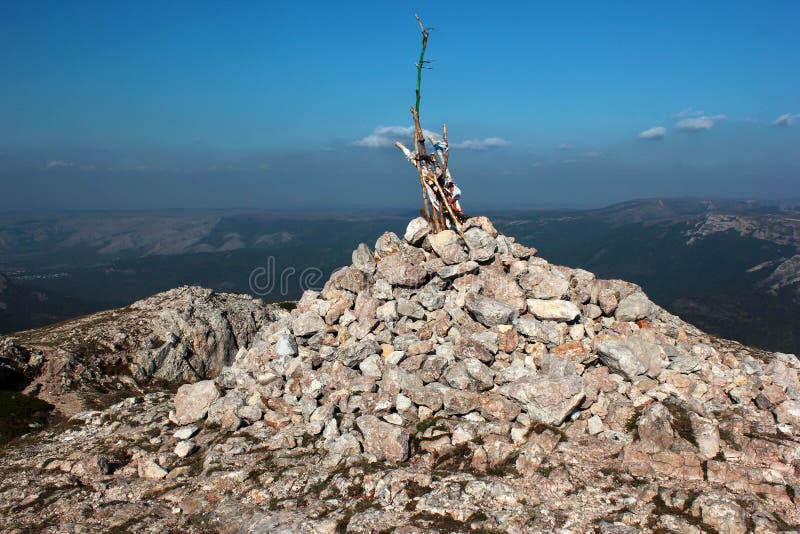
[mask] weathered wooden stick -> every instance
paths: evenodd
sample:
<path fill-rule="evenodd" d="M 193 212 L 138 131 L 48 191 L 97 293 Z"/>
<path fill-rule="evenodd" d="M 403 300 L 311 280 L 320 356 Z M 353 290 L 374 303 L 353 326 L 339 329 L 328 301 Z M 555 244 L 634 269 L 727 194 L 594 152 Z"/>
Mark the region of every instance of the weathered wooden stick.
<path fill-rule="evenodd" d="M 461 234 L 460 222 L 452 210 L 452 209 L 447 201 L 447 197 L 445 193 L 438 182 L 438 180 L 434 180 L 433 184 L 435 187 L 435 191 L 438 193 L 440 205 L 440 207 L 443 202 L 458 233 Z"/>
<path fill-rule="evenodd" d="M 413 106 L 410 110 L 414 121 L 414 138 L 417 155 L 417 166 L 420 179 L 423 184 L 430 181 L 430 177 L 435 177 L 434 169 L 427 170 L 427 153 L 425 143 L 424 134 L 420 124 L 418 112 Z M 435 232 L 441 231 L 442 227 L 436 208 L 432 207 L 432 213 Z M 424 193 L 427 194 L 426 190 Z"/>
<path fill-rule="evenodd" d="M 433 221 L 429 204 L 427 191 L 424 179 L 420 170 L 414 154 L 400 142 L 395 142 L 395 146 L 402 151 L 410 163 L 416 167 L 417 169 L 422 192 L 424 209 L 424 215 L 430 225 Z"/>
<path fill-rule="evenodd" d="M 425 156 L 427 155 L 425 145 L 424 135 L 420 124 L 419 115 L 416 109 L 412 107 L 411 111 L 414 122 L 415 134 L 415 143 L 419 146 L 418 152 L 420 155 Z"/>

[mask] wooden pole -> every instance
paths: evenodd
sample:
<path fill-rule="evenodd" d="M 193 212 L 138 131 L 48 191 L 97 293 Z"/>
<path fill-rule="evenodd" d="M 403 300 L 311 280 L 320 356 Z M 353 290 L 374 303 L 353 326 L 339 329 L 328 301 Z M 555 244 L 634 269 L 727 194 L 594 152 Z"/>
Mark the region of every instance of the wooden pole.
<path fill-rule="evenodd" d="M 422 34 L 422 46 L 419 61 L 417 65 L 417 76 L 415 111 L 419 113 L 421 93 L 421 83 L 422 71 L 424 63 L 424 57 L 426 50 L 427 40 L 429 35 L 422 22 L 419 16 L 415 16 Z"/>
<path fill-rule="evenodd" d="M 425 186 L 429 179 L 430 172 L 426 168 L 426 159 L 427 154 L 425 144 L 424 135 L 420 123 L 417 108 L 413 107 L 410 109 L 414 122 L 414 135 L 415 149 L 417 160 L 416 164 L 421 185 L 427 214 L 428 205 L 428 199 L 427 190 Z M 428 221 L 433 223 L 434 232 L 441 231 L 440 222 L 437 216 L 435 207 L 431 207 L 431 216 Z"/>

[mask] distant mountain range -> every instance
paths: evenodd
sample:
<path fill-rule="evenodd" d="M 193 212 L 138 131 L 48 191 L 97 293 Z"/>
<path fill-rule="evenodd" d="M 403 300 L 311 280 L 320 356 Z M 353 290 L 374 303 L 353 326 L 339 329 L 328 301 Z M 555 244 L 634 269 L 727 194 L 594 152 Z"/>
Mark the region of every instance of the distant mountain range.
<path fill-rule="evenodd" d="M 17 214 L 0 214 L 0 271 L 7 275 L 0 279 L 0 332 L 19 330 L 127 303 L 183 284 L 196 284 L 219 290 L 253 293 L 272 301 L 294 300 L 302 293 L 300 276 L 317 268 L 323 281 L 335 268 L 349 263 L 351 250 L 360 242 L 372 243 L 386 229 L 401 233 L 414 211 L 271 212 L 255 210 Z M 796 352 L 800 349 L 800 211 L 798 204 L 710 199 L 644 199 L 591 210 L 549 210 L 488 212 L 500 230 L 536 247 L 552 261 L 585 268 L 607 278 L 620 278 L 639 283 L 657 303 L 710 332 L 773 350 Z M 275 272 L 274 287 L 251 287 L 251 273 Z"/>

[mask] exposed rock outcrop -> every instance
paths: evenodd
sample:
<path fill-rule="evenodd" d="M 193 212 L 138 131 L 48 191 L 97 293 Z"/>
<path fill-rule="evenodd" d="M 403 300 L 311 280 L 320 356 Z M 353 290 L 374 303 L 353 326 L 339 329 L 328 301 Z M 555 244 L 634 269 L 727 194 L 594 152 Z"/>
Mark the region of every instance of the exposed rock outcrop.
<path fill-rule="evenodd" d="M 6 339 L 0 358 L 6 355 L 28 376 L 29 385 L 25 391 L 53 404 L 67 416 L 86 408 L 102 406 L 103 399 L 149 389 L 164 384 L 177 384 L 215 377 L 225 366 L 230 364 L 239 349 L 250 344 L 261 326 L 288 313 L 278 307 L 244 295 L 218 293 L 198 287 L 180 287 L 136 302 L 127 307 L 99 313 L 38 329 L 18 333 Z"/>

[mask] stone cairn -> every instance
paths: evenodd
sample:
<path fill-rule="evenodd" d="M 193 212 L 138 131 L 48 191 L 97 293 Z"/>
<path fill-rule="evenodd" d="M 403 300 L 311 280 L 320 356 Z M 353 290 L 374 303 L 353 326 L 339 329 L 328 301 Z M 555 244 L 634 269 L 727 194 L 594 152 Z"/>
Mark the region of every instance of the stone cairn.
<path fill-rule="evenodd" d="M 272 308 L 258 316 L 255 303 L 211 299 L 219 314 L 196 313 L 184 335 L 196 346 L 218 347 L 220 331 L 199 327 L 206 317 L 238 317 L 236 330 L 250 333 L 223 355 L 215 379 L 181 385 L 175 394 L 157 391 L 126 399 L 104 410 L 76 413 L 68 425 L 38 432 L 0 454 L 0 531 L 21 532 L 57 524 L 61 533 L 95 529 L 238 532 L 551 532 L 778 532 L 800 524 L 800 362 L 795 355 L 771 353 L 707 335 L 652 303 L 637 285 L 618 280 L 600 280 L 588 271 L 553 265 L 496 230 L 488 219 L 476 216 L 463 223 L 462 236 L 451 230 L 434 231 L 423 217 L 410 222 L 403 238 L 385 232 L 371 248 L 363 244 L 354 251 L 352 264 L 333 273 L 321 291 L 307 291 L 292 312 Z M 174 313 L 185 314 L 187 299 L 179 298 Z"/>
<path fill-rule="evenodd" d="M 624 470 L 637 475 L 676 476 L 699 481 L 730 476 L 719 446 L 724 432 L 740 432 L 741 415 L 720 426 L 721 415 L 738 409 L 776 433 L 796 433 L 800 422 L 797 358 L 777 353 L 767 363 L 746 352 L 720 352 L 706 335 L 652 303 L 637 285 L 619 280 L 600 280 L 587 271 L 553 265 L 535 255 L 537 251 L 498 233 L 488 219 L 474 216 L 463 225 L 463 239 L 450 229 L 434 233 L 423 217 L 410 222 L 403 239 L 388 231 L 378 238 L 373 251 L 363 243 L 352 253 L 353 264 L 334 272 L 321 291 L 306 291 L 294 310 L 264 328 L 259 341 L 239 351 L 232 366 L 224 368 L 216 380 L 184 385 L 178 390 L 171 419 L 178 425 L 204 424 L 227 432 L 253 423 L 270 428 L 269 448 L 288 449 L 313 440 L 329 466 L 360 461 L 433 465 L 443 457 L 458 455 L 466 469 L 478 472 L 507 469 L 532 476 L 567 431 L 575 435 L 590 435 L 618 445 Z M 799 452 L 777 449 L 783 465 L 798 461 Z"/>

